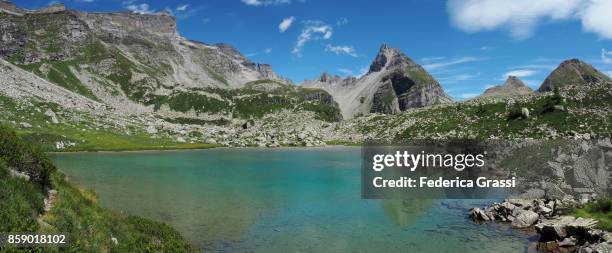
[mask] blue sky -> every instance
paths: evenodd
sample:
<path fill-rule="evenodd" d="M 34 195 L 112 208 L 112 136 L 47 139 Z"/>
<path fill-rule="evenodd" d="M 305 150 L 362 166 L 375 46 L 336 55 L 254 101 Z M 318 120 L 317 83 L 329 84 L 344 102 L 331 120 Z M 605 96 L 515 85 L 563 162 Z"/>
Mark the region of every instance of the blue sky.
<path fill-rule="evenodd" d="M 443 86 L 450 95 L 459 100 L 475 96 L 488 87 L 501 84 L 508 74 L 517 75 L 533 88 L 537 88 L 548 74 L 564 59 L 581 58 L 605 73 L 612 74 L 612 44 L 612 0 L 518 0 L 512 1 L 490 0 L 382 0 L 378 1 L 358 0 L 210 0 L 206 1 L 186 0 L 167 1 L 153 0 L 65 0 L 66 7 L 87 11 L 105 11 L 130 10 L 140 12 L 151 12 L 169 10 L 177 17 L 178 29 L 182 36 L 207 43 L 230 43 L 253 61 L 271 64 L 276 72 L 299 83 L 305 79 L 312 79 L 325 72 L 343 75 L 360 75 L 369 65 L 383 42 L 400 49 L 418 63 L 424 66 Z M 15 1 L 20 7 L 35 8 L 48 5 L 49 0 L 43 1 Z"/>

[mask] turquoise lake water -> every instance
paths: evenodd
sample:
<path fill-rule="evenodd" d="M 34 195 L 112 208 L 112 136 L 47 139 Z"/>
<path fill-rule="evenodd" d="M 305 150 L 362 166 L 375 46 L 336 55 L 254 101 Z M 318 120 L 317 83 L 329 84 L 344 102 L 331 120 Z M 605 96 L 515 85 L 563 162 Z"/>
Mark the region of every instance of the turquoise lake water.
<path fill-rule="evenodd" d="M 532 252 L 538 237 L 531 232 L 515 230 L 504 224 L 476 224 L 467 218 L 467 208 L 487 203 L 492 200 L 362 200 L 360 194 L 360 149 L 349 147 L 330 147 L 326 148 L 234 149 L 223 148 L 206 150 L 51 154 L 53 162 L 76 183 L 95 190 L 104 206 L 128 214 L 140 215 L 170 224 L 196 245 L 210 252 Z"/>

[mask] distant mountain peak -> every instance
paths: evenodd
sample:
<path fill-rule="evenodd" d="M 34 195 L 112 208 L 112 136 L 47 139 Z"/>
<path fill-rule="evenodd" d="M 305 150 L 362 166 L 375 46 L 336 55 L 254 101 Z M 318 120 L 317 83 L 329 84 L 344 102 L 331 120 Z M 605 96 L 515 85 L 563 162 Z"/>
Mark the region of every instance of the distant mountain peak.
<path fill-rule="evenodd" d="M 554 88 L 569 85 L 585 85 L 607 81 L 608 82 L 612 81 L 612 79 L 589 64 L 578 59 L 574 58 L 563 61 L 555 70 L 554 69 L 551 73 L 540 86 L 539 91 L 543 92 L 548 91 L 552 91 Z"/>
<path fill-rule="evenodd" d="M 338 81 L 342 80 L 342 77 L 338 76 L 339 75 L 334 75 L 330 74 L 327 72 L 323 72 L 319 78 L 318 78 L 320 82 L 329 83 L 337 82 Z"/>
<path fill-rule="evenodd" d="M 511 87 L 526 87 L 522 80 L 521 80 L 516 76 L 510 75 L 505 82 L 504 86 Z"/>
<path fill-rule="evenodd" d="M 524 84 L 522 80 L 515 76 L 509 75 L 504 84 L 486 89 L 484 93 L 479 97 L 507 97 L 524 95 L 529 94 L 533 92 L 533 90 Z"/>

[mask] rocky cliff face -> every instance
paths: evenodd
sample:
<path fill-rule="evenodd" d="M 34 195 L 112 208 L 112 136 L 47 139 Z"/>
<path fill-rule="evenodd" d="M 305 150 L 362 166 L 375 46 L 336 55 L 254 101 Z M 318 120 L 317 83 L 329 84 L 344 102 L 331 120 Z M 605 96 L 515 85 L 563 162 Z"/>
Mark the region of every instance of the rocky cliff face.
<path fill-rule="evenodd" d="M 586 85 L 603 82 L 611 82 L 612 80 L 606 74 L 602 73 L 590 65 L 578 59 L 571 59 L 563 62 L 547 77 L 539 89 L 540 92 L 552 91 L 557 87 L 561 87 L 567 85 Z"/>
<path fill-rule="evenodd" d="M 486 90 L 479 98 L 490 97 L 510 97 L 524 95 L 533 93 L 533 90 L 527 86 L 517 77 L 513 76 L 509 76 L 503 85 L 493 87 Z"/>
<path fill-rule="evenodd" d="M 72 89 L 80 93 L 86 90 L 99 99 L 106 101 L 115 101 L 117 96 L 124 96 L 137 103 L 148 103 L 148 98 L 166 93 L 170 90 L 204 87 L 235 88 L 242 87 L 245 83 L 261 79 L 280 79 L 268 64 L 253 63 L 230 46 L 225 44 L 209 45 L 184 39 L 177 33 L 175 18 L 167 13 L 141 14 L 124 12 L 114 13 L 88 13 L 76 11 L 67 11 L 60 5 L 34 11 L 22 9 L 9 2 L 1 1 L 0 8 L 0 57 L 10 62 L 23 67 L 44 78 L 63 86 L 55 80 L 58 75 L 49 75 L 49 69 L 61 70 L 61 76 L 75 76 L 72 81 L 82 83 L 83 89 Z M 114 69 L 121 69 L 123 73 L 112 73 Z M 110 87 L 113 91 L 103 92 Z"/>
<path fill-rule="evenodd" d="M 383 44 L 371 65 L 367 74 L 358 79 L 351 77 L 345 79 L 335 76 L 323 75 L 318 79 L 304 82 L 303 86 L 321 88 L 331 93 L 339 104 L 345 118 L 350 118 L 358 114 L 368 113 L 372 112 L 390 114 L 406 110 L 410 108 L 417 108 L 432 105 L 452 102 L 451 98 L 445 93 L 439 83 L 421 67 L 396 48 L 390 48 L 387 44 Z"/>

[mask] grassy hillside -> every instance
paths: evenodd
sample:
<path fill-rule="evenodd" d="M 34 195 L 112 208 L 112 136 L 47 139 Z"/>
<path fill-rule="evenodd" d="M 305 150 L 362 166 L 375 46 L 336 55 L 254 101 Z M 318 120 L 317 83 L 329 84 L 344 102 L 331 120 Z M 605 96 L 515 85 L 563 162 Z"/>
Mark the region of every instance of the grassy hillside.
<path fill-rule="evenodd" d="M 235 118 L 246 119 L 260 118 L 267 114 L 283 110 L 304 111 L 313 111 L 318 119 L 329 122 L 335 122 L 342 119 L 339 107 L 328 93 L 322 90 L 303 88 L 273 80 L 259 80 L 245 84 L 244 88 L 232 90 L 213 88 L 194 88 L 188 91 L 181 90 L 173 92 L 169 95 L 157 95 L 144 104 L 152 104 L 157 111 L 164 105 L 174 111 L 183 112 L 194 111 L 195 113 L 228 114 Z"/>
<path fill-rule="evenodd" d="M 609 136 L 612 131 L 612 83 L 602 83 L 597 85 L 585 86 L 566 86 L 555 92 L 544 93 L 529 97 L 519 97 L 512 99 L 502 99 L 482 101 L 470 101 L 444 106 L 422 109 L 416 109 L 390 116 L 372 116 L 364 120 L 359 126 L 360 132 L 368 136 L 379 138 L 414 139 L 427 138 L 543 138 L 563 136 L 573 136 L 577 134 L 593 134 Z M 523 109 L 529 110 L 527 117 L 521 114 Z"/>
<path fill-rule="evenodd" d="M 30 249 L 26 248 L 1 248 L 0 252 L 189 252 L 198 252 L 176 231 L 165 224 L 134 216 L 124 216 L 101 207 L 94 193 L 77 187 L 66 181 L 65 176 L 55 168 L 45 155 L 22 141 L 13 131 L 5 127 L 0 127 L 0 186 L 0 232 L 61 232 L 69 234 L 71 244 L 65 248 Z M 52 207 L 48 212 L 44 212 L 44 200 L 50 188 L 58 192 Z M 29 180 L 11 175 L 11 171 L 29 175 Z M 117 244 L 113 243 L 113 238 L 117 239 Z"/>

